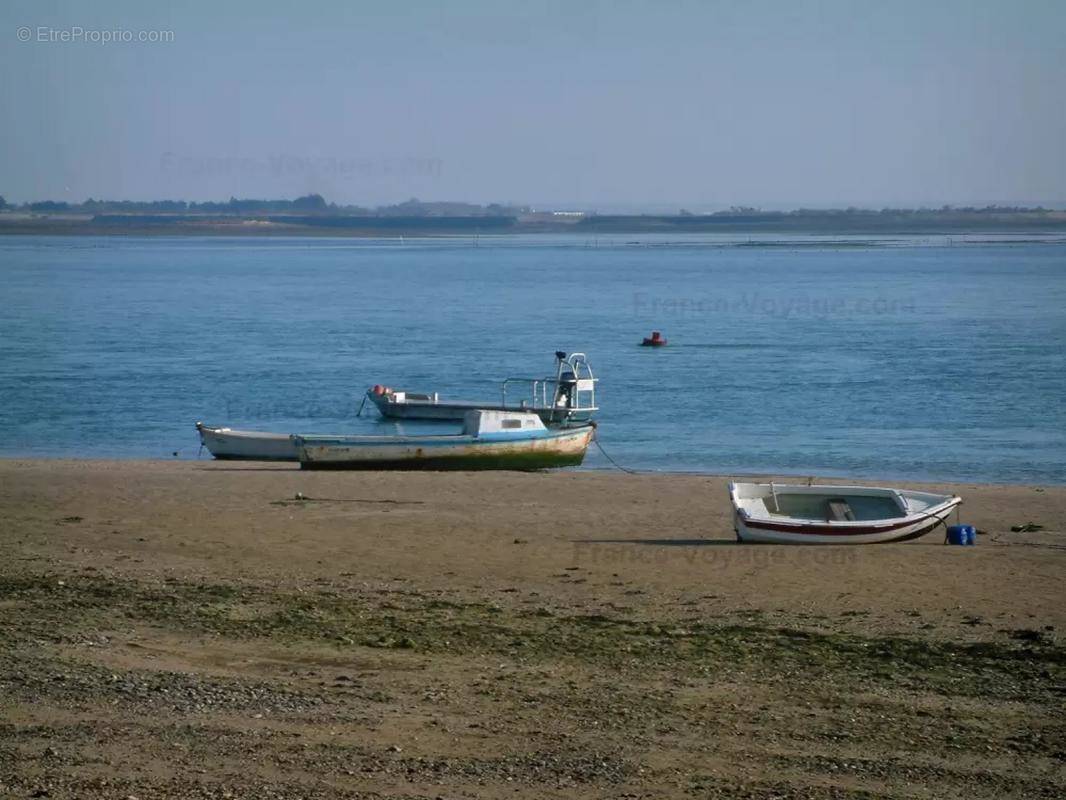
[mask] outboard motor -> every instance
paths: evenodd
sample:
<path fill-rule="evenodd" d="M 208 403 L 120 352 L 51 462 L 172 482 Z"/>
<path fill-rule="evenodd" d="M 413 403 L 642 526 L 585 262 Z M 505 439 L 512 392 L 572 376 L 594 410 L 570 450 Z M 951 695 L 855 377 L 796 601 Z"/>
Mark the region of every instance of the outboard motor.
<path fill-rule="evenodd" d="M 558 379 L 558 383 L 555 406 L 565 408 L 571 408 L 574 404 L 574 395 L 577 384 L 577 378 L 574 372 L 568 369 L 561 372 Z"/>

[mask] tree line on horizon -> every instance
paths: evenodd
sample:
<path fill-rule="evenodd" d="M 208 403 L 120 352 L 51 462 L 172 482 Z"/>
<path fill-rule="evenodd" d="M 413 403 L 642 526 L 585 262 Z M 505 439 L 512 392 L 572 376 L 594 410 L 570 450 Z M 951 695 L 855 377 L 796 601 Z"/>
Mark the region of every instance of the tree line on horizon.
<path fill-rule="evenodd" d="M 310 194 L 290 200 L 239 199 L 234 197 L 225 202 L 205 201 L 163 200 L 145 201 L 89 199 L 81 203 L 48 200 L 10 204 L 0 195 L 0 211 L 14 211 L 34 213 L 80 213 L 239 214 L 270 214 L 274 213 L 369 216 L 512 216 L 528 212 L 527 208 L 490 204 L 485 206 L 457 201 L 424 202 L 414 198 L 400 203 L 371 208 L 354 205 L 340 205 L 328 202 L 319 194 Z"/>
<path fill-rule="evenodd" d="M 9 204 L 0 194 L 0 212 L 102 214 L 106 213 L 171 214 L 303 214 L 381 217 L 421 217 L 444 216 L 460 217 L 493 216 L 517 216 L 534 212 L 530 207 L 495 204 L 482 205 L 455 201 L 424 202 L 414 198 L 397 204 L 373 207 L 329 203 L 319 194 L 309 194 L 290 200 L 239 199 L 232 197 L 225 202 L 205 201 L 163 200 L 145 201 L 89 199 L 81 203 L 48 200 Z M 954 214 L 996 215 L 1030 213 L 1047 213 L 1052 210 L 1041 206 L 1030 207 L 1024 206 L 988 205 L 982 207 L 944 205 L 940 207 L 866 209 L 853 206 L 841 209 L 800 208 L 789 211 L 764 211 L 757 207 L 737 206 L 707 214 L 680 209 L 677 217 L 818 217 L 847 215 L 920 216 Z M 612 216 L 672 216 L 656 214 L 625 214 Z"/>

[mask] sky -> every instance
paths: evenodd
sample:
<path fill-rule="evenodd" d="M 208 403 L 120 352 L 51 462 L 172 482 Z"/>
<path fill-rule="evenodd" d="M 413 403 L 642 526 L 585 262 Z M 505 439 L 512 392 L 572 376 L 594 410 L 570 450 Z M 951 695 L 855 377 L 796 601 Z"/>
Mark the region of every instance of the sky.
<path fill-rule="evenodd" d="M 712 211 L 735 205 L 765 208 L 1040 204 L 1066 208 L 1066 2 L 1062 0 L 904 0 L 586 1 L 314 2 L 54 2 L 7 0 L 0 5 L 0 195 L 9 200 L 289 198 L 316 191 L 332 202 L 373 206 L 409 199 L 515 203 L 560 209 Z"/>

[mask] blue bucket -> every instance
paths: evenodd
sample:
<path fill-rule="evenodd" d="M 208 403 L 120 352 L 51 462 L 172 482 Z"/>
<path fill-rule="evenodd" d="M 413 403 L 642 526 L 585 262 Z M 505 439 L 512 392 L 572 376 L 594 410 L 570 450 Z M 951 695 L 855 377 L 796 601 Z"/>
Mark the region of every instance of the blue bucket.
<path fill-rule="evenodd" d="M 953 545 L 972 546 L 976 544 L 976 530 L 974 526 L 970 525 L 951 525 L 947 530 L 948 542 Z"/>

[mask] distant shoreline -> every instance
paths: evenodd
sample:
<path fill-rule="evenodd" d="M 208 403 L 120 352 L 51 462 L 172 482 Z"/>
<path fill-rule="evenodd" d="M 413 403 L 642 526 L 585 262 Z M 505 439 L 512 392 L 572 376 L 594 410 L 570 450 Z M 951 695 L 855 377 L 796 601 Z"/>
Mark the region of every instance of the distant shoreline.
<path fill-rule="evenodd" d="M 95 214 L 58 214 L 0 213 L 0 235 L 112 236 L 371 237 L 491 236 L 569 233 L 579 235 L 676 234 L 877 235 L 1066 234 L 1066 211 L 1003 213 L 926 211 L 909 213 L 848 212 L 760 213 L 729 215 L 588 215 L 557 220 L 545 215 L 491 216 L 362 216 L 339 214 Z"/>

